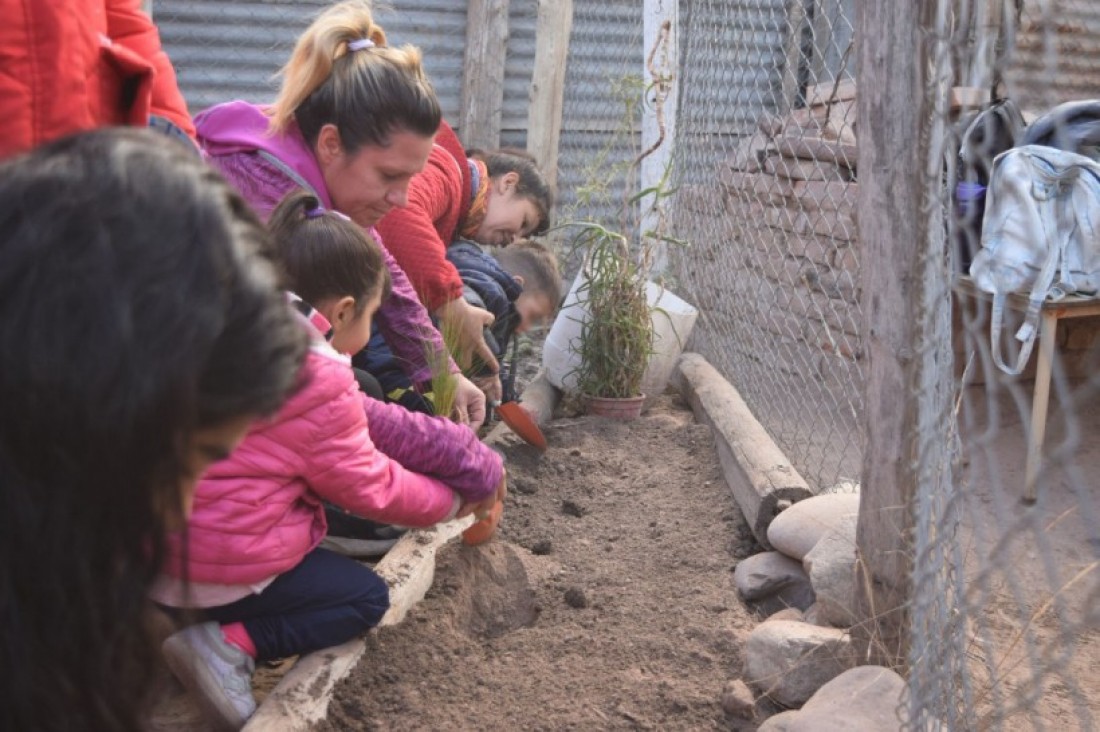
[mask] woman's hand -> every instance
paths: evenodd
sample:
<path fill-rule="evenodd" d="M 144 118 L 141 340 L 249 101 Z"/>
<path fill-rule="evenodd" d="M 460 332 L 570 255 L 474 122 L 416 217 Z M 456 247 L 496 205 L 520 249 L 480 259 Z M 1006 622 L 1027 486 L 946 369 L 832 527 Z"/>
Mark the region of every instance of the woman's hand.
<path fill-rule="evenodd" d="M 460 297 L 441 305 L 435 312 L 440 322 L 440 331 L 454 352 L 455 360 L 463 370 L 469 367 L 474 356 L 478 356 L 491 373 L 498 373 L 499 363 L 484 337 L 484 329 L 492 324 L 495 318 L 489 311 L 470 305 L 464 298 Z"/>

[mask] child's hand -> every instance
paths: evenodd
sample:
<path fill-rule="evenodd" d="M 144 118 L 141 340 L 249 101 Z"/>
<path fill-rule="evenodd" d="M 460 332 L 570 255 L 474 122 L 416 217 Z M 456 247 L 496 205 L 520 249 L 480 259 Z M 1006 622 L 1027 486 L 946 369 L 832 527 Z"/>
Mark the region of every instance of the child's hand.
<path fill-rule="evenodd" d="M 476 432 L 487 419 L 487 407 L 485 395 L 482 390 L 466 377 L 460 373 L 455 373 L 454 377 L 456 382 L 454 399 L 455 421 L 461 424 L 466 424 Z"/>
<path fill-rule="evenodd" d="M 454 342 L 452 346 L 455 350 L 454 359 L 463 370 L 469 367 L 474 356 L 480 358 L 490 372 L 497 373 L 500 365 L 484 337 L 485 329 L 492 325 L 495 319 L 489 311 L 471 305 L 461 296 L 437 308 L 434 314 L 441 320 L 440 331 L 450 337 Z"/>
<path fill-rule="evenodd" d="M 498 502 L 503 502 L 507 494 L 507 475 L 505 471 L 495 492 L 481 501 L 475 502 L 463 502 L 456 515 L 456 518 L 461 518 L 470 514 L 474 514 L 476 518 L 480 519 L 487 515 L 494 505 Z"/>

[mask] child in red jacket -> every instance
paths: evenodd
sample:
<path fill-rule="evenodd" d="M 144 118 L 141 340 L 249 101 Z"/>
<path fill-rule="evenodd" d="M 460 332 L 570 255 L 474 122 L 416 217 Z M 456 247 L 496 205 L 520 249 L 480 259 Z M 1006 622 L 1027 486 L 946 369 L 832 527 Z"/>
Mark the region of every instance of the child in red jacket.
<path fill-rule="evenodd" d="M 423 304 L 440 323 L 442 331 L 454 335 L 458 364 L 465 367 L 473 356 L 480 357 L 495 374 L 500 366 L 483 336 L 484 328 L 493 322 L 487 311 L 468 304 L 463 295 L 463 280 L 446 256 L 448 248 L 462 237 L 487 246 L 505 247 L 517 239 L 546 231 L 553 202 L 551 188 L 533 158 L 520 150 L 471 151 L 468 156 L 449 124 L 442 121 L 425 168 L 411 178 L 406 205 L 388 212 L 376 225 L 387 249 L 405 272 Z M 499 378 L 487 392 L 490 399 L 501 400 Z"/>
<path fill-rule="evenodd" d="M 380 249 L 358 226 L 335 211 L 323 211 L 314 195 L 293 192 L 275 211 L 270 222 L 290 284 L 303 299 L 294 300 L 314 338 L 301 378 L 302 386 L 273 419 L 255 424 L 232 456 L 210 468 L 198 487 L 187 531 L 187 548 L 171 543 L 165 579 L 154 589 L 153 598 L 169 608 L 199 608 L 207 621 L 175 633 L 163 645 L 172 672 L 191 690 L 219 728 L 240 728 L 255 709 L 250 680 L 255 661 L 300 654 L 342 643 L 378 624 L 388 607 L 387 584 L 367 566 L 319 547 L 327 531 L 325 501 L 378 521 L 423 527 L 471 513 L 486 513 L 506 493 L 502 462 L 468 427 L 390 407 L 393 413 L 381 413 L 380 440 L 368 426 L 368 407 L 383 406 L 359 392 L 347 354 L 361 349 L 369 337 L 371 317 L 386 294 L 389 280 Z M 380 448 L 379 441 L 391 445 L 392 453 Z"/>

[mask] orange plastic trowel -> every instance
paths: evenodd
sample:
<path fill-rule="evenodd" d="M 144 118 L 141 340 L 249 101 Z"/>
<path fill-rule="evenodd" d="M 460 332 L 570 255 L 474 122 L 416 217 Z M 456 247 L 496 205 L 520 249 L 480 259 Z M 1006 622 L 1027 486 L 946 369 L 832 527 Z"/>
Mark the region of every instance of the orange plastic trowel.
<path fill-rule="evenodd" d="M 547 448 L 547 440 L 532 415 L 515 400 L 503 403 L 493 402 L 491 404 L 497 416 L 516 434 L 529 444 L 544 452 Z"/>
<path fill-rule="evenodd" d="M 545 437 L 533 416 L 515 400 L 504 402 L 490 402 L 489 406 L 504 423 L 516 434 L 529 444 L 537 448 L 541 453 L 547 449 L 547 442 Z M 503 390 L 504 394 L 513 394 L 516 375 L 516 368 L 518 340 L 513 337 L 511 365 Z M 485 336 L 487 341 L 496 344 L 487 328 Z"/>

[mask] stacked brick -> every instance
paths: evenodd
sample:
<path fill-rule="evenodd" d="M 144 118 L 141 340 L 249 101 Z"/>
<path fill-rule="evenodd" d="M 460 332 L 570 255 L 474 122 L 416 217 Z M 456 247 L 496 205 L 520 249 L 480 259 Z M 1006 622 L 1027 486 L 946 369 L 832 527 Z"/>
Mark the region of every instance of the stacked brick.
<path fill-rule="evenodd" d="M 861 359 L 859 303 L 859 248 L 855 214 L 857 198 L 854 83 L 845 82 L 808 88 L 807 105 L 782 118 L 766 117 L 752 136 L 745 139 L 717 172 L 717 185 L 681 189 L 679 200 L 684 237 L 692 241 L 693 292 L 720 290 L 713 303 L 699 302 L 701 308 L 726 305 L 763 332 L 757 344 L 744 344 L 763 365 L 809 379 L 853 384 L 851 371 Z M 703 286 L 699 277 L 715 279 L 713 286 Z"/>

